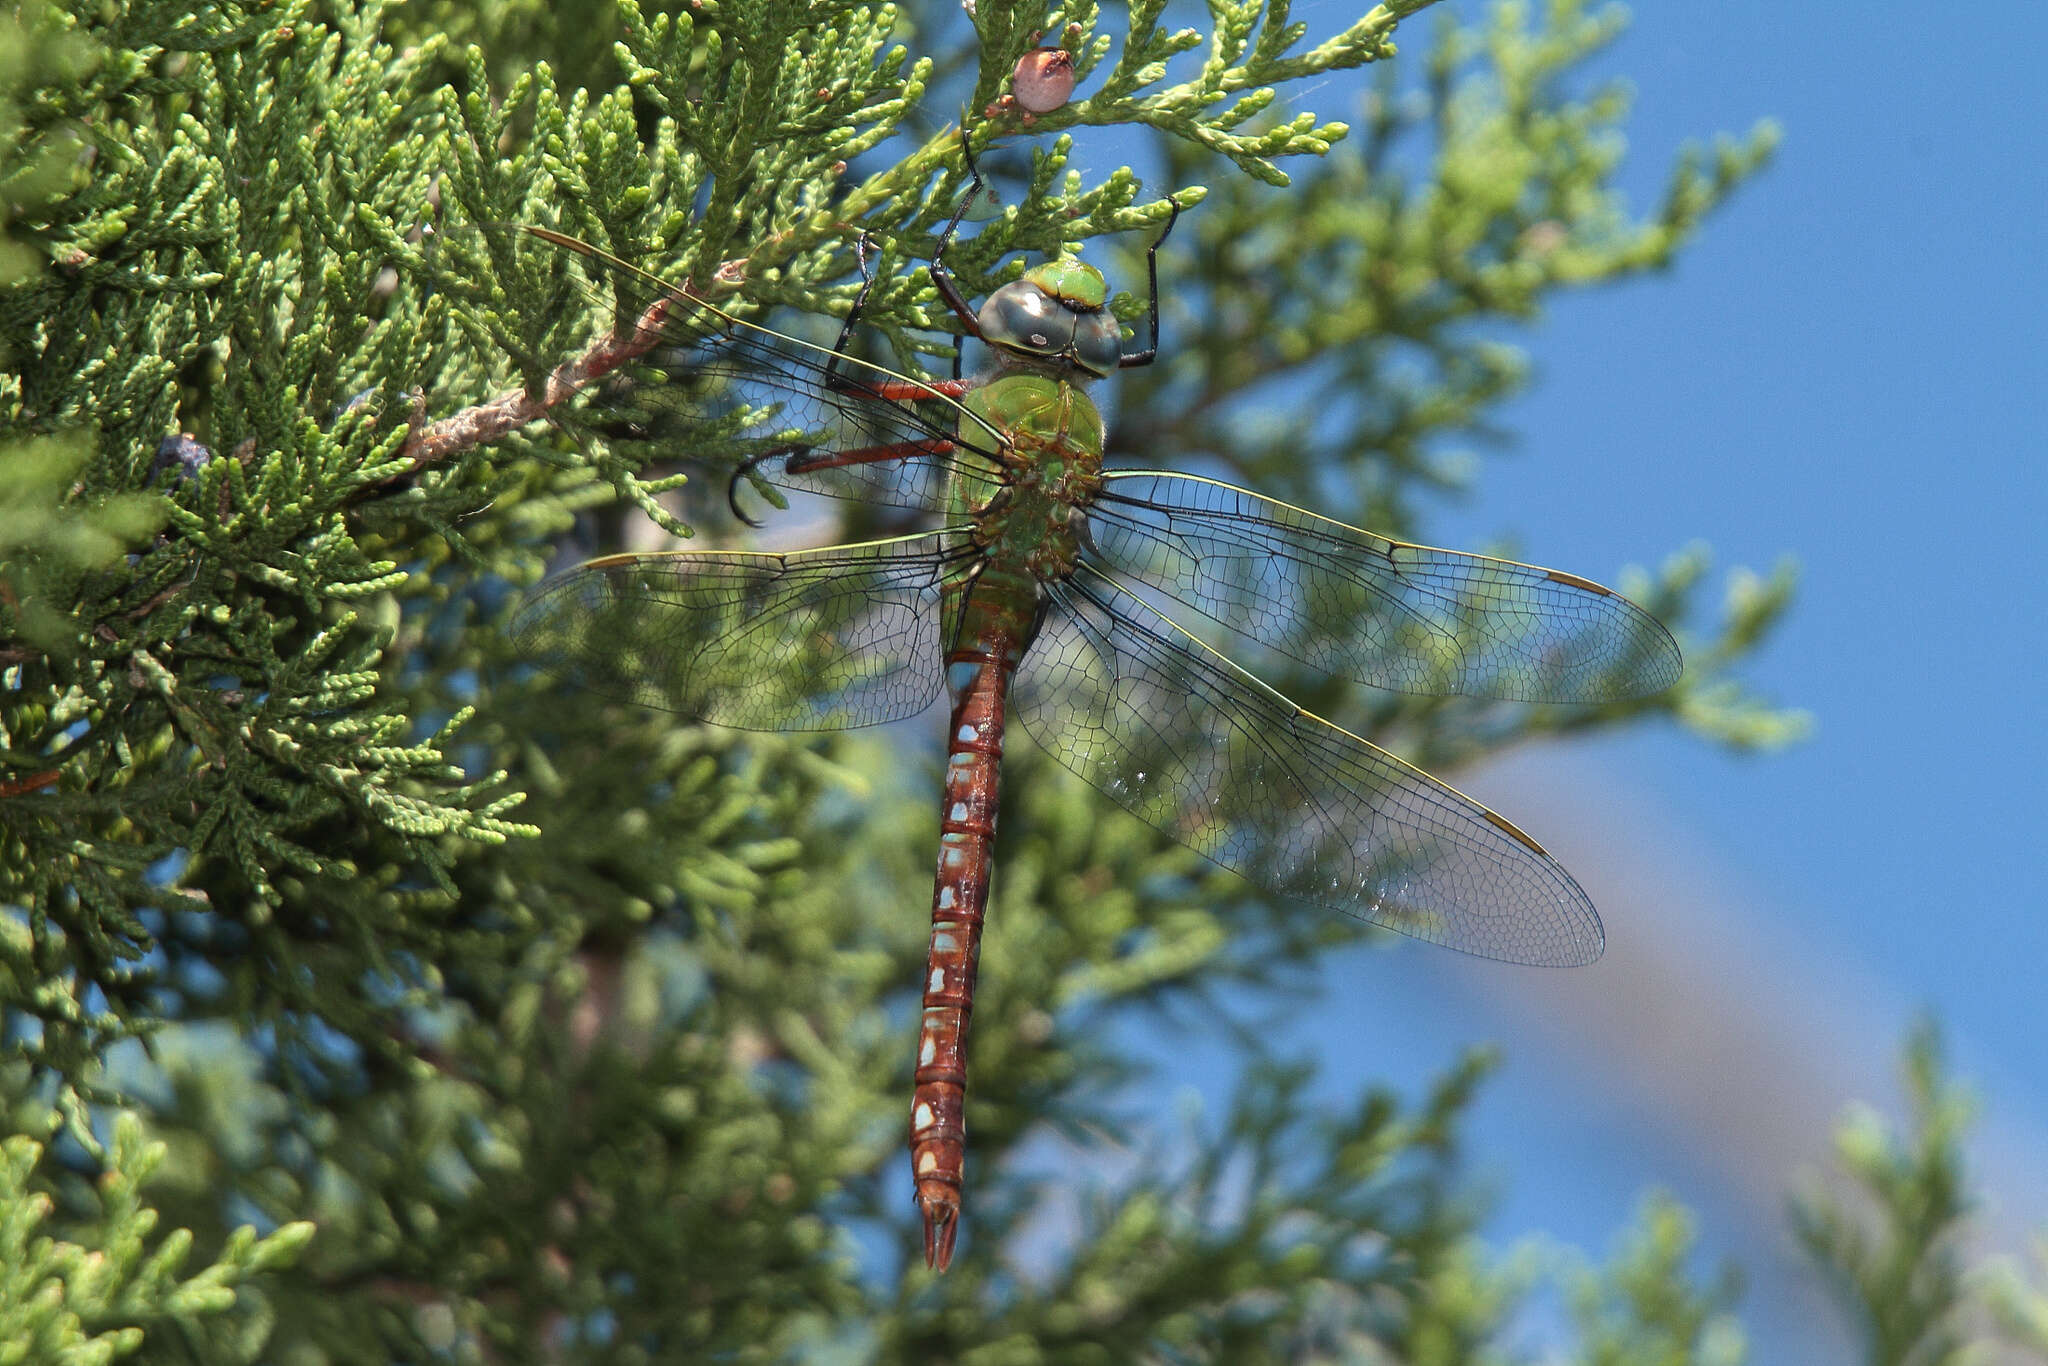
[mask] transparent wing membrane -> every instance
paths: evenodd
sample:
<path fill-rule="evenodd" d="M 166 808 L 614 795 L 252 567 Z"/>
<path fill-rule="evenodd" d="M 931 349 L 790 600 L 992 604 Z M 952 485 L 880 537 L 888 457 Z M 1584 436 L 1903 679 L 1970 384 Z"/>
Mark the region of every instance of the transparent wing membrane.
<path fill-rule="evenodd" d="M 1088 523 L 1101 557 L 1116 573 L 1150 586 L 1229 629 L 1324 672 L 1399 691 L 1537 702 L 1596 703 L 1649 695 L 1675 683 L 1682 667 L 1677 647 L 1660 623 L 1627 599 L 1587 580 L 1524 564 L 1393 541 L 1217 481 L 1183 475 L 1110 471 Z"/>
<path fill-rule="evenodd" d="M 706 722 L 750 730 L 827 730 L 874 724 L 916 715 L 937 696 L 943 674 L 939 637 L 941 583 L 969 549 L 948 532 L 784 555 L 731 552 L 681 552 L 614 556 L 592 561 L 542 585 L 514 618 L 512 636 L 517 654 L 558 677 L 608 697 L 679 713 Z"/>
<path fill-rule="evenodd" d="M 1010 690 L 1022 727 L 1063 763 L 1141 819 L 1262 887 L 1478 956 L 1551 966 L 1592 962 L 1603 949 L 1602 925 L 1584 891 L 1532 839 L 1455 789 L 1296 706 L 1159 613 L 1148 599 L 1165 598 L 1312 668 L 1391 690 L 1586 705 L 1647 696 L 1679 678 L 1679 650 L 1655 618 L 1596 583 L 1539 567 L 1390 540 L 1211 479 L 1113 470 L 1084 510 L 1088 532 L 1078 570 L 1041 583 L 1048 609 Z M 983 556 L 1022 558 L 1040 529 L 1001 524 L 1035 502 L 1001 500 L 1004 440 L 945 392 L 735 316 L 597 248 L 539 229 L 492 233 L 493 253 L 519 252 L 521 281 L 572 281 L 589 313 L 612 318 L 610 336 L 551 374 L 576 392 L 561 420 L 608 442 L 654 442 L 666 458 L 697 460 L 785 488 L 944 513 L 950 489 L 981 510 L 973 527 L 786 555 L 692 551 L 599 558 L 542 586 L 516 616 L 512 635 L 521 658 L 603 695 L 745 730 L 820 730 L 911 717 L 936 698 L 943 683 L 942 589 L 971 575 Z"/>
<path fill-rule="evenodd" d="M 1133 595 L 1086 569 L 1052 590 L 1053 606 L 1017 677 L 1012 697 L 1025 730 L 1061 762 L 1144 821 L 1266 889 L 1344 912 L 1415 937 L 1480 956 L 1530 964 L 1575 965 L 1598 958 L 1604 935 L 1591 901 L 1556 861 L 1488 809 L 1383 751 L 1303 710 L 1186 635 Z"/>
<path fill-rule="evenodd" d="M 478 229 L 485 240 L 516 257 L 510 278 L 548 281 L 567 306 L 579 307 L 608 322 L 619 351 L 633 353 L 587 382 L 553 414 L 567 429 L 602 438 L 612 450 L 651 446 L 654 459 L 684 459 L 730 472 L 743 468 L 754 478 L 783 488 L 906 508 L 943 511 L 948 476 L 994 481 L 997 465 L 985 455 L 994 439 L 957 401 L 915 380 L 747 320 L 590 244 L 545 230 L 506 226 Z M 822 465 L 823 458 L 874 450 L 890 450 L 893 458 Z M 962 423 L 981 437 L 960 441 Z"/>

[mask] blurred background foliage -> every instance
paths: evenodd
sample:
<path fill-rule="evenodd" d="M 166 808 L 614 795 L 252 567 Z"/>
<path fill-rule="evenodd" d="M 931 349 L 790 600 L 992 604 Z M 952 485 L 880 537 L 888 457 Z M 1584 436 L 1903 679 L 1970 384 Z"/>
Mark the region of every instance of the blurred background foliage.
<path fill-rule="evenodd" d="M 495 440 L 417 440 L 579 350 L 611 321 L 606 300 L 492 273 L 462 223 L 547 221 L 681 278 L 743 281 L 732 306 L 842 316 L 863 228 L 884 246 L 869 335 L 907 364 L 951 355 L 920 261 L 960 188 L 956 116 L 989 124 L 997 208 L 951 259 L 977 297 L 1065 241 L 1128 282 L 1170 190 L 1195 207 L 1161 256 L 1166 361 L 1115 386 L 1111 446 L 1121 459 L 1215 472 L 1373 529 L 1427 540 L 1428 509 L 1480 475 L 1496 408 L 1528 374 L 1513 337 L 1553 293 L 1661 267 L 1770 154 L 1769 127 L 1678 156 L 1663 201 L 1638 215 L 1612 189 L 1627 98 L 1574 77 L 1621 19 L 1565 0 L 1412 19 L 1424 0 L 1382 6 L 1339 32 L 1297 32 L 1280 6 L 957 4 L 248 4 L 24 4 L 0 22 L 0 1028 L 0 1361 L 1464 1361 L 1730 1362 L 1745 1359 L 1734 1273 L 1695 1267 L 1687 1213 L 1653 1194 L 1604 1265 L 1549 1246 L 1487 1247 L 1457 1137 L 1486 1052 L 1412 1099 L 1367 1086 L 1335 1113 L 1305 1103 L 1303 1066 L 1260 1047 L 1257 1015 L 1291 1000 L 1312 956 L 1363 931 L 1261 896 L 1105 804 L 1025 745 L 1013 752 L 976 1031 L 971 1224 L 951 1275 L 914 1266 L 902 1115 L 941 760 L 935 731 L 746 737 L 560 694 L 501 666 L 499 631 L 518 591 L 560 554 L 648 542 L 653 528 L 744 540 L 683 454 L 574 441 L 543 423 Z M 2039 1275 L 1975 1259 L 1960 1238 L 1971 1200 L 1956 1146 L 1968 1117 L 1928 1030 L 1910 1044 L 1907 1126 L 1845 1121 L 1839 1184 L 1802 1199 L 1793 1224 L 1882 1363 L 2048 1350 Z M 1791 603 L 1791 572 L 1733 573 L 1712 604 L 1704 549 L 1617 578 L 1682 635 L 1687 681 L 1659 699 L 1583 711 L 1371 695 L 1258 660 L 1283 690 L 1439 771 L 1531 737 L 1660 719 L 1721 744 L 1764 749 L 1797 737 L 1804 719 L 1746 691 L 1738 666 Z M 1136 1018 L 1230 1033 L 1244 1052 L 1234 1105 L 1176 1137 L 1136 1105 L 1112 1033 Z M 1080 55 L 1080 98 L 1032 123 L 988 109 L 1041 31 Z M 818 536 L 875 531 L 879 514 L 855 508 Z"/>

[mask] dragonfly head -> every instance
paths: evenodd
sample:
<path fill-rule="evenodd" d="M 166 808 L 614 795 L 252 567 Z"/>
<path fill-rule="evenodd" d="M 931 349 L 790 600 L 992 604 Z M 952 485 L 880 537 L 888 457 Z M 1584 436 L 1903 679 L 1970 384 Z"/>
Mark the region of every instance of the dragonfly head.
<path fill-rule="evenodd" d="M 1033 364 L 1085 371 L 1089 376 L 1104 377 L 1118 369 L 1121 351 L 1121 329 L 1107 305 L 1107 286 L 1100 272 L 1076 258 L 1066 256 L 1027 271 L 1021 278 L 995 291 L 979 309 L 978 320 L 983 339 L 1009 358 Z"/>

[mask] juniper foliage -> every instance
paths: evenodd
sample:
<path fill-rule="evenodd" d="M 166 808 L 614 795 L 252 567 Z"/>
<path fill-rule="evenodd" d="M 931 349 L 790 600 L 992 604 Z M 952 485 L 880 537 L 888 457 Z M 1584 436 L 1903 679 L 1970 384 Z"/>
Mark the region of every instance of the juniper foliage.
<path fill-rule="evenodd" d="M 1983 1361 L 2031 1363 L 2048 1361 L 2048 1291 L 2033 1282 L 2012 1259 L 1979 1251 L 1983 1233 L 1974 1219 L 1983 1200 L 1969 1179 L 1963 1143 L 1980 1104 L 1969 1088 L 1948 1076 L 1940 1030 L 1924 1018 L 1910 1030 L 1901 1058 L 1907 1113 L 1903 1125 L 1890 1122 L 1872 1105 L 1851 1106 L 1835 1132 L 1836 1180 L 1811 1182 L 1789 1205 L 1792 1229 L 1841 1305 L 1873 1366 L 1952 1366 Z"/>
<path fill-rule="evenodd" d="M 975 1015 L 974 1224 L 950 1277 L 906 1271 L 901 1096 L 938 756 L 899 736 L 745 737 L 561 696 L 501 656 L 509 605 L 564 545 L 732 531 L 678 452 L 569 436 L 544 420 L 548 375 L 620 321 L 573 259 L 510 264 L 463 225 L 541 221 L 778 319 L 843 317 L 863 231 L 883 245 L 869 332 L 904 362 L 944 362 L 952 347 L 920 261 L 963 186 L 954 112 L 965 108 L 1005 202 L 951 258 L 963 288 L 979 296 L 1063 242 L 1125 266 L 1174 195 L 1194 210 L 1169 248 L 1171 360 L 1121 391 L 1114 446 L 1183 451 L 1351 521 L 1407 533 L 1525 369 L 1499 336 L 1555 292 L 1661 266 L 1768 154 L 1769 129 L 1679 159 L 1664 203 L 1637 219 L 1612 189 L 1625 99 L 1573 80 L 1618 22 L 1567 0 L 1437 29 L 1426 54 L 1390 61 L 1408 0 L 1317 38 L 1278 0 L 1211 0 L 1200 29 L 1168 29 L 1162 0 L 1107 18 L 1094 5 L 759 3 L 402 6 L 275 0 L 112 7 L 75 1 L 17 6 L 0 58 L 0 973 L 9 1263 L 0 1334 L 57 1360 L 886 1360 L 1039 1361 L 1494 1360 L 1534 1272 L 1485 1251 L 1457 1168 L 1457 1120 L 1487 1065 L 1477 1054 L 1417 1103 L 1373 1089 L 1342 1114 L 1307 1106 L 1299 1068 L 1255 1057 L 1229 1113 L 1116 1179 L 1072 1179 L 1112 1137 L 1141 1133 L 1113 1028 L 1163 1011 L 1228 1010 L 1357 931 L 1267 902 L 1021 750 L 1012 759 L 984 991 Z M 1588 712 L 1317 696 L 1432 765 L 1457 765 L 1525 737 L 1668 716 L 1714 742 L 1770 747 L 1802 722 L 1743 690 L 1734 670 L 1790 603 L 1790 574 L 1734 575 L 1718 615 L 1703 606 L 1702 551 L 1622 581 L 1687 638 L 1688 681 L 1662 698 Z M 1723 1291 L 1690 1289 L 1683 1219 L 1653 1205 L 1636 1247 L 1588 1290 L 1580 1335 L 1597 1360 L 1729 1360 Z M 1075 52 L 1084 98 L 1031 120 L 998 104 L 1015 59 L 1046 34 Z M 1311 377 L 1343 399 L 1313 427 L 1274 419 L 1254 391 Z M 1149 172 L 1083 173 L 1107 126 L 1150 130 Z M 1359 130 L 1297 108 L 1317 100 L 1363 109 Z M 1392 73 L 1363 89 L 1326 78 L 1368 64 Z M 1046 1172 L 1047 1143 L 1084 1155 Z"/>

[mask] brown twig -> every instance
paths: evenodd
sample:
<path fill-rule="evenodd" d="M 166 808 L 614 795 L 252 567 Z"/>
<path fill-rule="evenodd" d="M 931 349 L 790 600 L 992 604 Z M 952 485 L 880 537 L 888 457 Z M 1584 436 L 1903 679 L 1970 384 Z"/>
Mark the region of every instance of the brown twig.
<path fill-rule="evenodd" d="M 631 333 L 621 341 L 616 331 L 604 335 L 581 355 L 555 368 L 538 396 L 526 389 L 515 390 L 418 429 L 399 452 L 409 463 L 407 469 L 378 484 L 391 484 L 471 448 L 498 440 L 535 421 L 545 419 L 549 412 L 591 382 L 652 349 L 661 339 L 662 327 L 679 294 L 667 294 L 648 306 L 635 322 Z"/>
<path fill-rule="evenodd" d="M 9 798 L 35 791 L 55 783 L 61 775 L 59 770 L 52 769 L 22 778 L 0 781 L 0 799 Z"/>

